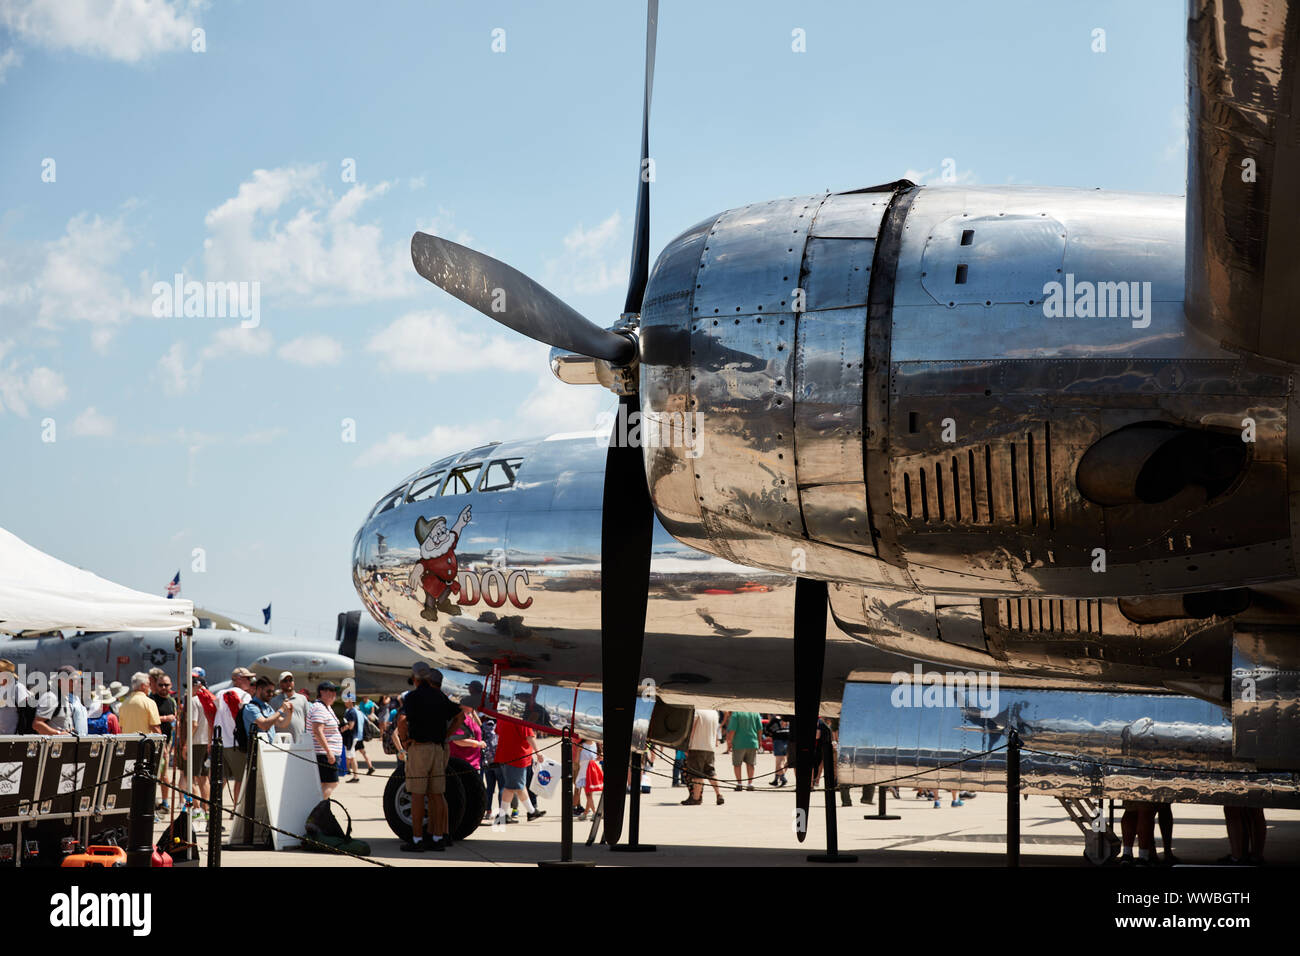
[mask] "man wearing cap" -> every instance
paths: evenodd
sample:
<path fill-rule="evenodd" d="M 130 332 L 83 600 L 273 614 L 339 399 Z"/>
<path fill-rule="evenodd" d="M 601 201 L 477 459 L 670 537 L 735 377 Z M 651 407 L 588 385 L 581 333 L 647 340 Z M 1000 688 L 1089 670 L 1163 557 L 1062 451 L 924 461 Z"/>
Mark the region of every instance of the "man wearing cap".
<path fill-rule="evenodd" d="M 206 671 L 201 667 L 195 667 L 191 673 L 195 692 L 189 699 L 187 708 L 190 731 L 187 741 L 192 751 L 192 757 L 195 787 L 205 806 L 210 798 L 209 779 L 209 747 L 211 739 L 212 726 L 202 705 L 199 692 L 206 688 Z M 201 807 L 198 812 L 203 813 Z"/>
<path fill-rule="evenodd" d="M 284 732 L 289 733 L 296 743 L 306 732 L 306 722 L 309 705 L 307 698 L 296 691 L 295 678 L 292 672 L 286 671 L 281 673 L 278 684 L 279 692 L 273 696 L 270 702 L 272 708 L 278 710 L 286 701 L 292 704 L 292 711 L 289 723 Z"/>
<path fill-rule="evenodd" d="M 78 671 L 70 665 L 64 665 L 57 671 L 53 689 L 39 696 L 33 726 L 36 733 L 46 735 L 69 733 L 83 736 L 87 734 L 87 711 L 76 696 L 74 692 Z"/>
<path fill-rule="evenodd" d="M 327 680 L 319 684 L 317 690 L 317 700 L 312 702 L 309 707 L 306 726 L 313 740 L 323 798 L 329 798 L 338 785 L 338 765 L 343 749 L 342 735 L 332 706 L 338 694 L 339 686 Z"/>
<path fill-rule="evenodd" d="M 222 692 L 217 698 L 217 709 L 213 724 L 213 741 L 219 732 L 222 749 L 223 779 L 233 784 L 233 801 L 237 806 L 246 766 L 246 754 L 236 748 L 235 720 L 239 718 L 245 705 L 251 700 L 252 680 L 255 676 L 251 670 L 243 667 L 236 667 L 231 674 L 232 687 Z"/>
<path fill-rule="evenodd" d="M 412 840 L 401 845 L 404 852 L 444 851 L 450 842 L 448 834 L 449 812 L 445 797 L 448 752 L 446 741 L 450 722 L 460 713 L 460 708 L 441 691 L 442 674 L 421 660 L 413 664 L 411 682 L 416 686 L 404 695 L 398 733 L 406 743 L 406 789 L 411 796 Z M 428 799 L 431 835 L 428 840 L 423 839 L 426 794 Z"/>

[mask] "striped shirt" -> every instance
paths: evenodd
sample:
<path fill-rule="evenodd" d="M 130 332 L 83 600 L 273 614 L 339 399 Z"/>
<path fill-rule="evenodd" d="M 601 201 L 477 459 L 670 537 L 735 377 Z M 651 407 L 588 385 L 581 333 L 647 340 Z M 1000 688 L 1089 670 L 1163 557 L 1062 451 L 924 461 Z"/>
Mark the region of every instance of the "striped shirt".
<path fill-rule="evenodd" d="M 307 718 L 307 731 L 312 736 L 315 752 L 319 755 L 329 756 L 336 759 L 343 749 L 342 736 L 339 730 L 338 721 L 331 708 L 327 707 L 319 701 L 313 701 L 310 706 Z M 324 736 L 330 748 L 328 752 L 321 749 L 319 740 L 314 733 L 316 724 L 322 724 Z"/>

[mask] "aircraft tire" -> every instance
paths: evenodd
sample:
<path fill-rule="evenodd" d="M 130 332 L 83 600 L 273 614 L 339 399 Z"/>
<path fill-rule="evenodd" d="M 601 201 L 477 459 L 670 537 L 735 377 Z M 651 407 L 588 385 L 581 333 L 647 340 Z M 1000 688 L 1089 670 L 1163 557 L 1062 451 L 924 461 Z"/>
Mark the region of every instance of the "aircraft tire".
<path fill-rule="evenodd" d="M 397 770 L 391 775 L 385 788 L 383 802 L 385 819 L 393 833 L 402 841 L 409 841 L 412 836 L 410 809 L 411 797 L 406 791 L 404 765 L 399 763 Z M 462 819 L 466 806 L 465 789 L 462 782 L 466 775 L 457 773 L 448 775 L 445 795 L 448 804 L 449 824 L 453 839 L 461 839 Z M 478 790 L 478 812 L 473 821 L 473 826 L 464 832 L 467 837 L 476 828 L 486 803 L 486 794 L 480 782 L 475 780 Z M 454 764 L 465 762 L 453 759 Z M 471 789 L 471 803 L 475 799 Z M 466 763 L 465 768 L 472 770 Z"/>

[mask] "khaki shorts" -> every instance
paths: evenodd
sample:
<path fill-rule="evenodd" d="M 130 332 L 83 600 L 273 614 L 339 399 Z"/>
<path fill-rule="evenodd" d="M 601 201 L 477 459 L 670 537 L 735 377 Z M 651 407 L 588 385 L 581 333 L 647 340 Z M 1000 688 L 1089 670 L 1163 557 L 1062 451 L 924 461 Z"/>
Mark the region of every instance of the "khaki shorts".
<path fill-rule="evenodd" d="M 193 767 L 195 778 L 209 776 L 209 743 L 191 745 Z M 185 755 L 179 755 L 179 768 L 184 769 L 186 765 Z"/>
<path fill-rule="evenodd" d="M 714 752 L 710 750 L 688 750 L 685 766 L 685 773 L 688 779 L 692 778 L 696 780 L 705 779 L 714 779 L 716 775 L 714 762 L 715 756 Z"/>
<path fill-rule="evenodd" d="M 756 758 L 757 750 L 753 748 L 745 749 L 733 749 L 732 754 L 732 766 L 738 768 L 743 764 L 747 764 L 751 767 L 756 766 Z"/>
<path fill-rule="evenodd" d="M 448 758 L 448 749 L 444 744 L 411 742 L 407 748 L 406 767 L 406 788 L 409 794 L 444 794 L 446 787 L 446 770 Z"/>
<path fill-rule="evenodd" d="M 233 745 L 229 747 L 223 747 L 222 753 L 223 781 L 230 783 L 236 783 L 242 781 L 247 763 L 247 754 L 238 750 Z"/>

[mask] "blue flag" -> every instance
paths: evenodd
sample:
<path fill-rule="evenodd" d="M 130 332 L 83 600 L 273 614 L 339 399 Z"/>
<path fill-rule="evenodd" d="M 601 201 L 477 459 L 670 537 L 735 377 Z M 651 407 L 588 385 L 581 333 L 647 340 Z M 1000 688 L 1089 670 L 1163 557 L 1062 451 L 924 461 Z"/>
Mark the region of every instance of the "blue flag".
<path fill-rule="evenodd" d="M 271 617 L 271 610 L 272 606 L 269 602 L 268 604 L 262 611 L 264 618 L 264 625 L 269 625 Z"/>
<path fill-rule="evenodd" d="M 169 600 L 173 598 L 180 592 L 180 575 L 178 570 L 171 582 L 167 585 L 166 596 Z"/>

